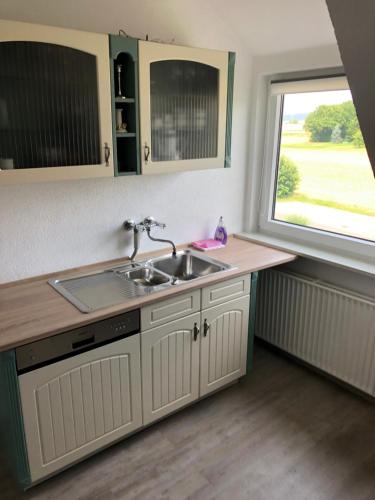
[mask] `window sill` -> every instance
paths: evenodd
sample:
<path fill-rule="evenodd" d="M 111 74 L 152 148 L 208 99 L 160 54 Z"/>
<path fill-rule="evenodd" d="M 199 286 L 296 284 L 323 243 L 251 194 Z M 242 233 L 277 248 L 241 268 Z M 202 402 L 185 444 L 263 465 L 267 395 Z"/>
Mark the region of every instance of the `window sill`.
<path fill-rule="evenodd" d="M 307 257 L 339 267 L 357 271 L 371 276 L 375 276 L 375 265 L 369 261 L 362 259 L 350 257 L 344 255 L 323 250 L 310 246 L 296 243 L 260 233 L 249 233 L 243 232 L 235 234 L 235 237 L 242 239 L 259 243 L 281 250 L 285 250 L 296 254 L 300 256 Z"/>

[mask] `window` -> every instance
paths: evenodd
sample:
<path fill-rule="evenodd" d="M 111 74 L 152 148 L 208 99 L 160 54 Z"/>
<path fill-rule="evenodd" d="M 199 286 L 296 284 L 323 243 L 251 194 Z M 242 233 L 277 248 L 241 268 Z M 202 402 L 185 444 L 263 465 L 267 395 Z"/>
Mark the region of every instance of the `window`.
<path fill-rule="evenodd" d="M 346 77 L 341 76 L 290 81 L 271 81 L 268 116 L 260 227 L 265 232 L 292 237 L 307 242 L 327 245 L 355 251 L 375 242 L 375 181 L 362 136 Z"/>

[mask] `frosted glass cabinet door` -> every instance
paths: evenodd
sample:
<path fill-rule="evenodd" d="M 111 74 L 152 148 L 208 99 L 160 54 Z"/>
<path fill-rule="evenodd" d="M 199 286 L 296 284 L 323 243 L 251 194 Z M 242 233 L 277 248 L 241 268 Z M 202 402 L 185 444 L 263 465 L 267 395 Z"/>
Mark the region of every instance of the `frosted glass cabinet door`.
<path fill-rule="evenodd" d="M 112 147 L 110 85 L 108 43 L 107 35 L 8 21 L 0 21 L 0 127 L 0 184 L 90 177 L 113 176 L 112 158 L 108 154 Z"/>
<path fill-rule="evenodd" d="M 228 52 L 192 48 L 139 41 L 140 82 L 141 147 L 142 174 L 171 172 L 175 171 L 224 167 L 227 96 Z"/>

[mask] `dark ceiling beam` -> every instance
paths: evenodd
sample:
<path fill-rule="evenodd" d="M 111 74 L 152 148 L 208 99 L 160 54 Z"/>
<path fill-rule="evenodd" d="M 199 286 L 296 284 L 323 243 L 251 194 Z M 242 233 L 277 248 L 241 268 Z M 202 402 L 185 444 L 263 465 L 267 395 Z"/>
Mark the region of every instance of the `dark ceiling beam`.
<path fill-rule="evenodd" d="M 346 73 L 356 109 L 359 122 L 375 177 L 375 0 L 326 0 L 327 5 L 334 28 L 342 60 Z"/>

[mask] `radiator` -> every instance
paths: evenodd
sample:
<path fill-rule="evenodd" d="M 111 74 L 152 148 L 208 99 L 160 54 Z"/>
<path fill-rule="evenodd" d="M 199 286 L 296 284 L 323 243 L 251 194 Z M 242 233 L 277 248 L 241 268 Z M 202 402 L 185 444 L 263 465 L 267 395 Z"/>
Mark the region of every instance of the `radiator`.
<path fill-rule="evenodd" d="M 273 270 L 268 270 L 260 273 L 257 303 L 256 336 L 353 386 L 375 397 L 375 299 L 353 293 L 301 275 Z"/>

